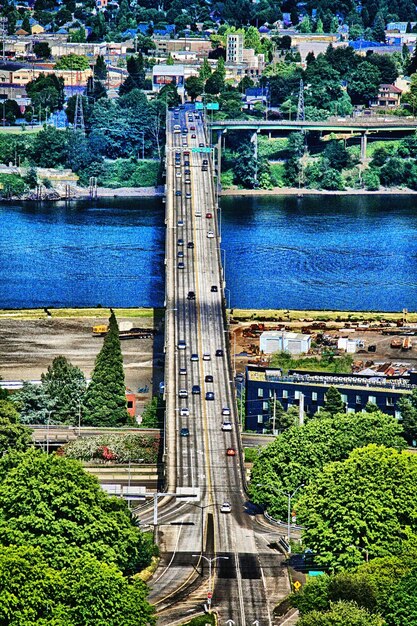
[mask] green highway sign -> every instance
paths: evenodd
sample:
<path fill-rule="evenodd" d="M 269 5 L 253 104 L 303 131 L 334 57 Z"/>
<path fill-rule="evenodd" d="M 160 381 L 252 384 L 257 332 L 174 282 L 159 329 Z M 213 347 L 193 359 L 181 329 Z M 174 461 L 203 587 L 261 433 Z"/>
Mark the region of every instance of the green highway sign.
<path fill-rule="evenodd" d="M 209 153 L 211 152 L 211 148 L 207 147 L 196 147 L 191 149 L 192 152 L 201 153 Z"/>
<path fill-rule="evenodd" d="M 217 102 L 210 102 L 206 104 L 206 105 L 207 110 L 219 110 L 219 103 Z"/>
<path fill-rule="evenodd" d="M 195 105 L 195 109 L 198 110 L 203 110 L 204 108 L 204 107 L 203 103 L 199 102 L 196 102 Z"/>

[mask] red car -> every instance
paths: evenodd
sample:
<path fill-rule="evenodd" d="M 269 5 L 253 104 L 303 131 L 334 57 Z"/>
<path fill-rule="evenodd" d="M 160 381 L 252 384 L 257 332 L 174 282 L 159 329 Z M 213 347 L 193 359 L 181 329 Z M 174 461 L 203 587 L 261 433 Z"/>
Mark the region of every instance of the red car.
<path fill-rule="evenodd" d="M 212 219 L 212 213 L 208 213 L 210 212 L 206 213 L 206 218 L 208 219 Z"/>
<path fill-rule="evenodd" d="M 230 448 L 227 449 L 226 454 L 228 456 L 232 456 L 232 457 L 236 456 L 237 453 L 235 448 L 230 447 Z"/>

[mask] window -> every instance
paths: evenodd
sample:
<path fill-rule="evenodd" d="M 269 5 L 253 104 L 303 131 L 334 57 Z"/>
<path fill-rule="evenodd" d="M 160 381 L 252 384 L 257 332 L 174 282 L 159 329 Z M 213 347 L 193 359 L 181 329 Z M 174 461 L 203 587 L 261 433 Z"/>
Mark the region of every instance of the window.
<path fill-rule="evenodd" d="M 297 400 L 299 400 L 300 396 L 300 391 L 296 390 L 294 394 L 294 398 Z"/>
<path fill-rule="evenodd" d="M 348 400 L 347 395 L 345 394 L 341 394 L 341 399 L 345 404 Z"/>
<path fill-rule="evenodd" d="M 392 397 L 387 397 L 386 400 L 386 406 L 394 406 L 394 398 Z"/>
<path fill-rule="evenodd" d="M 287 390 L 283 390 L 282 394 L 282 398 L 285 399 L 289 398 L 288 397 L 288 392 Z"/>
<path fill-rule="evenodd" d="M 312 400 L 313 402 L 317 402 L 318 396 L 317 392 L 312 392 Z"/>
<path fill-rule="evenodd" d="M 264 401 L 263 404 L 263 411 L 268 411 L 269 409 L 269 403 L 268 401 Z"/>
<path fill-rule="evenodd" d="M 362 399 L 360 395 L 356 395 L 356 404 L 362 404 Z"/>
<path fill-rule="evenodd" d="M 258 388 L 258 398 L 263 398 L 264 394 L 263 392 L 263 388 Z"/>
<path fill-rule="evenodd" d="M 395 418 L 398 420 L 400 420 L 402 416 L 401 417 L 401 412 L 397 410 L 395 412 Z"/>
<path fill-rule="evenodd" d="M 372 395 L 368 396 L 368 402 L 374 404 L 376 404 L 376 396 L 370 396 Z"/>
<path fill-rule="evenodd" d="M 133 407 L 133 401 L 129 400 L 127 403 L 127 407 L 128 409 L 132 409 Z"/>
<path fill-rule="evenodd" d="M 350 407 L 348 407 L 347 412 L 348 413 L 355 413 L 355 409 Z"/>
<path fill-rule="evenodd" d="M 257 419 L 258 424 L 263 424 L 263 415 L 259 415 L 258 414 Z"/>

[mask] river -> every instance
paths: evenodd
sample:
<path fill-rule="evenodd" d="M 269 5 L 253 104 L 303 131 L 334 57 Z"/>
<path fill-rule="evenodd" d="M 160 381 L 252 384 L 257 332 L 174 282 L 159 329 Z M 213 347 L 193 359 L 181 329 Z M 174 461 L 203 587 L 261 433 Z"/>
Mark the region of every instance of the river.
<path fill-rule="evenodd" d="M 375 310 L 395 311 L 404 308 L 417 310 L 417 201 L 413 196 L 364 196 L 256 197 L 226 197 L 222 198 L 222 254 L 226 259 L 226 275 L 232 306 L 240 308 L 269 308 Z M 164 298 L 164 206 L 158 198 L 134 199 L 105 199 L 92 206 L 87 201 L 41 205 L 26 203 L 1 205 L 0 252 L 0 308 L 65 307 L 109 306 L 120 307 L 162 306 Z"/>

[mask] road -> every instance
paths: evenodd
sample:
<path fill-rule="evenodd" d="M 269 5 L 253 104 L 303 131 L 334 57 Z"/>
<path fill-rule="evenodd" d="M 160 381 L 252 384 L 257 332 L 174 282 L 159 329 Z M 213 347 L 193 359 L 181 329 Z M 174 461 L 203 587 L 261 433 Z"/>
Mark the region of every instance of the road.
<path fill-rule="evenodd" d="M 162 555 L 161 563 L 152 581 L 150 598 L 158 611 L 160 624 L 181 623 L 181 619 L 201 611 L 208 593 L 212 592 L 212 606 L 218 611 L 220 625 L 231 619 L 238 626 L 253 624 L 257 619 L 260 626 L 272 625 L 272 603 L 289 592 L 288 581 L 281 567 L 281 555 L 269 546 L 275 532 L 258 520 L 245 497 L 243 463 L 225 326 L 223 281 L 220 257 L 220 236 L 215 195 L 211 154 L 192 151 L 192 148 L 207 147 L 203 122 L 193 114 L 192 107 L 169 115 L 167 138 L 166 253 L 166 367 L 165 374 L 166 416 L 166 459 L 168 491 L 189 487 L 199 490 L 199 497 L 189 501 L 166 498 L 160 502 L 157 535 Z M 208 576 L 208 563 L 202 556 L 213 561 L 213 589 Z M 232 420 L 232 431 L 223 432 L 221 425 L 224 419 Z M 223 502 L 230 502 L 231 513 L 220 512 Z M 173 132 L 175 124 L 187 128 L 188 133 Z M 182 428 L 189 428 L 189 436 L 179 436 Z M 230 408 L 231 416 L 224 418 L 221 411 Z M 214 392 L 214 399 L 206 400 L 206 392 Z M 200 393 L 191 393 L 194 385 L 200 386 Z M 227 456 L 228 448 L 233 448 L 237 455 Z M 181 408 L 189 409 L 189 415 L 181 415 Z M 207 171 L 203 171 L 203 159 L 207 159 Z M 188 396 L 178 397 L 181 389 Z M 213 382 L 208 382 L 206 376 L 213 376 Z M 192 353 L 199 356 L 191 361 Z M 188 296 L 194 291 L 195 299 Z"/>

